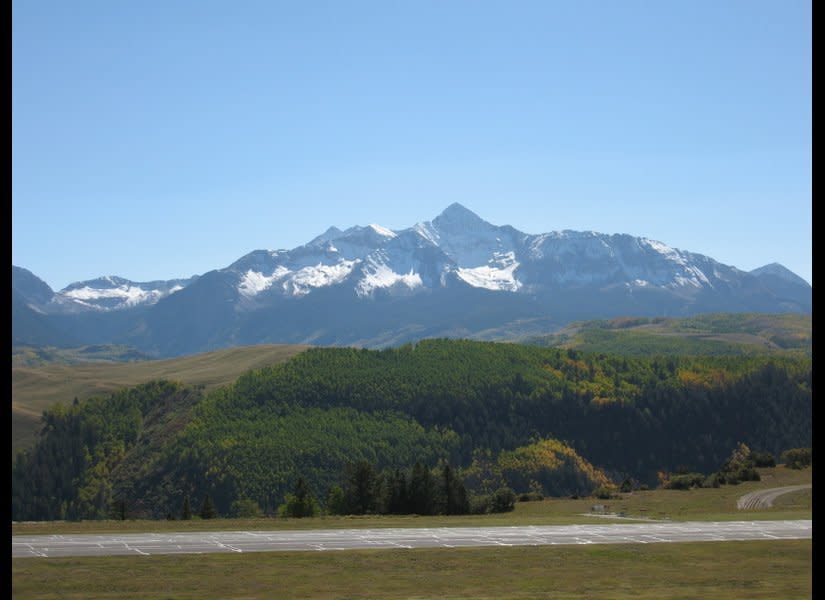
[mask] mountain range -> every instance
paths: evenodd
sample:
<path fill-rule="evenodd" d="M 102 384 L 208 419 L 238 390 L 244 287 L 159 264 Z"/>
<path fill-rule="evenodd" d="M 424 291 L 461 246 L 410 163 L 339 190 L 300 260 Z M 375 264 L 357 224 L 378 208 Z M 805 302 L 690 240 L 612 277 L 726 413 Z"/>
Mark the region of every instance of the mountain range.
<path fill-rule="evenodd" d="M 12 265 L 12 346 L 33 345 L 127 344 L 153 356 L 174 356 L 238 345 L 286 343 L 383 347 L 427 337 L 464 337 L 482 339 L 505 339 L 549 333 L 575 320 L 624 316 L 682 316 L 710 312 L 812 312 L 812 288 L 807 282 L 776 262 L 748 272 L 696 253 L 680 250 L 646 237 L 570 230 L 528 235 L 508 225 L 493 225 L 459 204 L 452 204 L 434 219 L 397 231 L 376 225 L 356 226 L 342 231 L 334 226 L 304 245 L 290 250 L 255 250 L 226 267 L 189 278 L 138 283 L 115 275 L 74 283 L 57 292 L 25 268 Z"/>

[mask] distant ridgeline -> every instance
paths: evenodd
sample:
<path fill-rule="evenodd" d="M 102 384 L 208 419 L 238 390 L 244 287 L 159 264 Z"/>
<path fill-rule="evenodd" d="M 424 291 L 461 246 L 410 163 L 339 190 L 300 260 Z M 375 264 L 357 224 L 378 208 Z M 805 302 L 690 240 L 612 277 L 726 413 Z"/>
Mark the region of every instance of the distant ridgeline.
<path fill-rule="evenodd" d="M 283 364 L 246 373 L 232 385 L 209 392 L 175 383 L 154 382 L 74 404 L 57 406 L 46 413 L 43 434 L 34 451 L 16 456 L 12 476 L 12 519 L 105 518 L 115 502 L 132 517 L 178 515 L 182 502 L 197 504 L 208 496 L 219 514 L 227 515 L 241 499 L 272 513 L 301 477 L 321 502 L 350 462 L 367 461 L 379 471 L 450 463 L 472 493 L 481 493 L 503 481 L 518 493 L 537 490 L 546 495 L 587 494 L 598 486 L 632 477 L 653 484 L 657 473 L 684 467 L 699 472 L 715 471 L 740 441 L 756 451 L 778 454 L 787 448 L 812 446 L 811 358 L 804 356 L 767 355 L 715 357 L 682 356 L 639 358 L 491 342 L 431 340 L 381 351 L 342 348 L 309 349 Z"/>

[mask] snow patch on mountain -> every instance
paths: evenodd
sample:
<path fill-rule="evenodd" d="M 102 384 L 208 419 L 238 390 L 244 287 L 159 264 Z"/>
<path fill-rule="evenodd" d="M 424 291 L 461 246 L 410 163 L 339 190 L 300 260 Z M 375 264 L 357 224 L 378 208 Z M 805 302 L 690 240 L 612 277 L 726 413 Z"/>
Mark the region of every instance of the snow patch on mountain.
<path fill-rule="evenodd" d="M 168 294 L 158 290 L 146 290 L 134 285 L 120 285 L 116 287 L 99 289 L 88 286 L 71 289 L 62 293 L 63 296 L 88 306 L 94 306 L 93 301 L 108 299 L 121 300 L 114 306 L 118 308 L 133 307 L 141 304 L 154 303 Z M 177 286 L 177 291 L 183 287 Z"/>
<path fill-rule="evenodd" d="M 270 288 L 274 283 L 283 278 L 290 273 L 289 269 L 279 265 L 273 273 L 267 276 L 260 272 L 249 270 L 243 275 L 238 285 L 238 292 L 245 297 L 250 298 Z"/>
<path fill-rule="evenodd" d="M 515 271 L 519 264 L 515 258 L 515 252 L 496 252 L 488 265 L 470 268 L 457 268 L 457 276 L 473 287 L 483 288 L 496 291 L 507 291 L 514 292 L 521 288 L 522 284 L 515 276 Z"/>
<path fill-rule="evenodd" d="M 641 242 L 660 254 L 669 261 L 682 265 L 687 265 L 687 260 L 677 250 L 658 241 L 642 238 Z"/>
<path fill-rule="evenodd" d="M 680 264 L 684 267 L 674 275 L 672 281 L 667 285 L 670 287 L 678 287 L 691 286 L 697 288 L 708 287 L 713 288 L 713 285 L 702 270 L 684 260 Z"/>
<path fill-rule="evenodd" d="M 397 234 L 391 230 L 376 224 L 370 224 L 369 227 L 373 229 L 377 233 L 382 236 L 390 238 L 393 238 L 397 236 Z"/>
<path fill-rule="evenodd" d="M 514 271 L 518 264 L 503 268 L 498 268 L 490 266 L 485 266 L 473 268 L 457 268 L 457 276 L 473 287 L 483 288 L 496 291 L 508 291 L 513 292 L 518 290 L 523 285 L 515 278 Z"/>
<path fill-rule="evenodd" d="M 365 227 L 357 226 L 351 227 L 344 231 L 340 231 L 336 228 L 331 228 L 308 244 L 297 248 L 289 252 L 289 260 L 293 268 L 300 262 L 302 267 L 317 265 L 318 260 L 325 263 L 342 260 L 363 260 L 378 248 L 382 248 L 398 237 L 396 233 L 379 225 L 372 224 Z"/>
<path fill-rule="evenodd" d="M 458 203 L 454 203 L 432 221 L 420 222 L 405 231 L 414 233 L 427 244 L 437 247 L 461 268 L 469 269 L 486 266 L 496 253 L 515 251 L 526 239 L 526 235 L 508 226 L 495 226 L 482 219 Z"/>
<path fill-rule="evenodd" d="M 420 275 L 411 269 L 408 273 L 404 274 L 397 273 L 385 264 L 372 262 L 365 270 L 364 275 L 355 288 L 356 294 L 360 297 L 366 297 L 371 296 L 376 289 L 383 288 L 389 288 L 400 284 L 410 289 L 418 288 L 423 286 L 423 282 Z"/>
<path fill-rule="evenodd" d="M 425 222 L 423 223 L 418 223 L 412 227 L 413 231 L 435 246 L 439 245 L 439 232 L 434 228 L 430 222 Z"/>
<path fill-rule="evenodd" d="M 595 259 L 606 258 L 612 258 L 616 255 L 614 249 L 603 235 L 592 231 L 578 231 L 564 230 L 529 236 L 526 239 L 527 259 L 536 261 L 563 256 L 591 258 Z"/>
<path fill-rule="evenodd" d="M 198 279 L 197 275 L 187 279 L 162 280 L 145 282 L 135 282 L 121 277 L 108 275 L 91 280 L 75 282 L 55 294 L 49 302 L 40 307 L 47 313 L 60 312 L 73 312 L 90 310 L 107 312 L 130 309 L 141 306 L 150 306 L 167 297 L 181 290 L 188 285 Z"/>
<path fill-rule="evenodd" d="M 156 290 L 147 291 L 135 286 L 124 286 L 126 285 L 113 288 L 101 289 L 94 288 L 87 286 L 80 288 L 76 288 L 63 293 L 64 296 L 77 300 L 99 300 L 102 298 L 121 298 L 127 303 L 132 305 L 137 304 L 148 297 L 157 297 L 161 294 Z"/>
<path fill-rule="evenodd" d="M 362 261 L 357 260 L 342 260 L 332 265 L 327 265 L 320 263 L 314 266 L 307 266 L 297 271 L 286 279 L 283 285 L 283 290 L 295 296 L 303 296 L 309 293 L 315 288 L 330 286 L 340 283 L 348 277 L 356 264 Z"/>
<path fill-rule="evenodd" d="M 701 269 L 695 266 L 689 266 L 685 269 L 694 275 L 697 280 L 702 284 L 713 287 L 711 282 Z"/>

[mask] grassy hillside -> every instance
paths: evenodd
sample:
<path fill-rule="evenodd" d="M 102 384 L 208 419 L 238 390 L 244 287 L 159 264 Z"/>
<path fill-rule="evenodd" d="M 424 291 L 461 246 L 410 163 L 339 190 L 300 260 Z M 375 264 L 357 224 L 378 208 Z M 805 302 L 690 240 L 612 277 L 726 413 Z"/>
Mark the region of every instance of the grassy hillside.
<path fill-rule="evenodd" d="M 246 371 L 279 363 L 284 361 L 309 347 L 296 345 L 260 345 L 228 349 L 164 360 L 149 360 L 132 362 L 88 361 L 71 364 L 52 364 L 37 367 L 23 366 L 12 366 L 12 450 L 30 448 L 40 431 L 40 418 L 44 410 L 58 402 L 70 402 L 75 398 L 82 400 L 96 395 L 107 394 L 123 388 L 158 379 L 167 379 L 194 385 L 203 385 L 207 389 L 230 383 Z"/>
<path fill-rule="evenodd" d="M 101 344 L 102 345 L 90 345 L 73 348 L 59 348 L 51 346 L 16 346 L 12 348 L 12 367 L 38 367 L 53 364 L 73 364 L 94 362 L 99 363 L 115 363 L 148 360 L 154 358 L 129 346 Z"/>
<path fill-rule="evenodd" d="M 673 354 L 684 355 L 742 355 L 792 353 L 812 356 L 812 319 L 810 315 L 793 314 L 719 313 L 683 318 L 646 317 L 588 321 L 574 323 L 551 335 L 526 338 L 523 342 L 548 347 L 574 348 L 583 351 L 640 356 Z"/>

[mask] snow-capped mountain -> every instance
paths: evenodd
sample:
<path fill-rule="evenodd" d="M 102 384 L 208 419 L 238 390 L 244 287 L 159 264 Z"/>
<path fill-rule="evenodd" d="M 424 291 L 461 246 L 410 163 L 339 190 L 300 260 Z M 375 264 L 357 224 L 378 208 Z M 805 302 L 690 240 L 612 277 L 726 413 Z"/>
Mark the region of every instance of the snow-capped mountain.
<path fill-rule="evenodd" d="M 344 231 L 332 228 L 307 244 L 291 251 L 254 251 L 232 264 L 227 270 L 238 275 L 238 293 L 246 300 L 277 295 L 298 297 L 307 295 L 318 289 L 340 285 L 362 298 L 371 297 L 378 289 L 403 293 L 420 288 L 432 288 L 445 284 L 440 278 L 454 267 L 454 262 L 436 246 L 412 230 L 397 232 L 375 225 L 364 227 L 353 227 Z"/>
<path fill-rule="evenodd" d="M 48 285 L 25 269 L 13 266 L 13 288 L 19 290 L 31 307 L 39 312 L 50 313 L 83 312 L 87 310 L 100 311 L 120 310 L 153 305 L 161 299 L 182 289 L 187 285 L 196 280 L 197 276 L 187 279 L 178 279 L 167 281 L 135 282 L 116 276 L 106 276 L 95 279 L 73 283 L 58 292 L 53 292 Z"/>
<path fill-rule="evenodd" d="M 105 276 L 92 280 L 79 282 L 71 284 L 56 294 L 55 301 L 73 308 L 86 308 L 96 310 L 120 310 L 142 306 L 153 305 L 163 298 L 182 289 L 198 277 L 165 281 L 135 282 L 116 276 Z"/>
<path fill-rule="evenodd" d="M 306 245 L 290 251 L 256 251 L 242 258 L 227 269 L 238 274 L 238 293 L 247 300 L 263 295 L 305 296 L 320 288 L 341 285 L 365 299 L 380 289 L 403 294 L 461 283 L 476 288 L 500 292 L 535 294 L 562 286 L 624 286 L 630 289 L 657 287 L 692 295 L 696 291 L 727 285 L 746 274 L 737 269 L 717 262 L 704 256 L 674 249 L 659 241 L 625 235 L 608 235 L 591 232 L 564 231 L 535 235 L 525 234 L 511 227 L 492 225 L 459 204 L 453 204 L 434 220 L 417 224 L 408 229 L 394 231 L 375 225 L 340 230 L 332 228 Z"/>
<path fill-rule="evenodd" d="M 237 344 L 272 342 L 298 342 L 379 346 L 433 335 L 476 336 L 514 324 L 531 322 L 561 326 L 572 320 L 627 315 L 680 315 L 712 311 L 811 312 L 811 286 L 780 265 L 772 264 L 748 273 L 699 254 L 676 249 L 660 241 L 629 235 L 574 231 L 527 234 L 510 227 L 493 225 L 459 204 L 452 204 L 435 218 L 398 231 L 373 224 L 340 230 L 334 226 L 304 245 L 290 250 L 255 250 L 226 267 L 191 279 L 137 283 L 113 276 L 76 283 L 52 295 L 20 276 L 40 292 L 26 296 L 30 309 L 51 315 L 63 330 L 94 343 L 122 341 L 161 355 L 178 354 Z"/>

